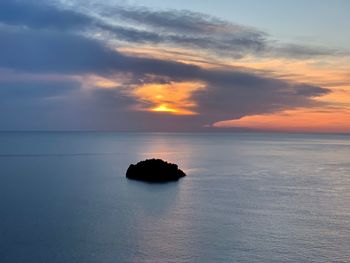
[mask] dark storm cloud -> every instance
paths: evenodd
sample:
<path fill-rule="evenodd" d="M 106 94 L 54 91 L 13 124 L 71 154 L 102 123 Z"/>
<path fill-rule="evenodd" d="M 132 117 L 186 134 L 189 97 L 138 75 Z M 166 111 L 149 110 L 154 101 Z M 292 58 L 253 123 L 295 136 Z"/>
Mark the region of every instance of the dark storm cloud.
<path fill-rule="evenodd" d="M 77 73 L 97 71 L 103 71 L 118 58 L 118 53 L 115 53 L 98 42 L 88 38 L 69 33 L 65 33 L 53 31 L 39 31 L 27 29 L 3 28 L 0 28 L 0 67 L 9 68 L 17 70 L 32 72 L 49 72 L 72 73 Z"/>
<path fill-rule="evenodd" d="M 221 55 L 229 55 L 236 58 L 242 57 L 248 54 L 254 54 L 264 56 L 280 56 L 301 58 L 313 56 L 336 55 L 338 51 L 292 44 L 276 44 L 269 40 L 269 36 L 264 32 L 257 29 L 236 24 L 203 14 L 184 10 L 176 10 L 158 11 L 142 7 L 137 8 L 128 6 L 106 6 L 96 3 L 87 11 L 81 7 L 89 4 L 81 1 L 77 6 L 69 7 L 52 2 L 27 0 L 1 0 L 0 5 L 0 22 L 10 25 L 23 26 L 34 29 L 44 29 L 88 33 L 105 32 L 106 41 L 115 40 L 137 44 L 143 43 L 156 44 L 162 44 L 193 48 L 200 48 Z"/>
<path fill-rule="evenodd" d="M 62 31 L 68 31 L 72 32 L 81 30 L 94 31 L 98 30 L 98 29 L 107 31 L 114 34 L 123 40 L 127 41 L 140 43 L 143 42 L 160 42 L 161 38 L 158 34 L 144 31 L 124 26 L 112 25 L 105 23 L 96 17 L 72 10 L 68 9 L 63 9 L 58 6 L 53 4 L 49 5 L 43 1 L 34 1 L 30 0 L 26 1 L 22 0 L 2 0 L 0 3 L 0 22 L 4 24 L 15 26 L 24 26 L 31 29 L 42 29 Z"/>
<path fill-rule="evenodd" d="M 160 43 L 164 41 L 164 38 L 160 35 L 156 33 L 142 30 L 139 30 L 129 27 L 113 25 L 109 25 L 105 23 L 99 23 L 98 27 L 101 29 L 105 30 L 110 33 L 112 33 L 112 37 L 116 37 L 119 40 L 121 40 L 132 43 Z"/>
<path fill-rule="evenodd" d="M 192 65 L 163 60 L 128 56 L 119 53 L 107 47 L 100 42 L 86 37 L 68 33 L 45 31 L 25 30 L 27 29 L 15 30 L 4 27 L 0 29 L 0 58 L 0 67 L 23 71 L 47 73 L 63 73 L 67 74 L 84 73 L 89 73 L 108 74 L 116 71 L 127 72 L 131 72 L 137 74 L 144 74 L 151 73 L 163 75 L 170 75 L 181 78 L 192 78 L 201 68 Z"/>
<path fill-rule="evenodd" d="M 130 83 L 124 83 L 120 89 L 108 90 L 94 89 L 90 95 L 85 94 L 75 81 L 50 81 L 0 80 L 0 98 L 2 110 L 0 114 L 0 129 L 24 127 L 31 129 L 44 128 L 71 129 L 165 130 L 195 130 L 217 121 L 236 118 L 249 114 L 264 113 L 301 106 L 308 106 L 314 103 L 312 98 L 327 93 L 327 89 L 308 85 L 291 83 L 270 77 L 264 77 L 248 72 L 239 71 L 232 69 L 205 69 L 198 66 L 165 60 L 130 56 L 120 53 L 104 42 L 90 37 L 85 31 L 95 32 L 97 28 L 131 43 L 169 43 L 211 50 L 231 50 L 235 56 L 266 49 L 265 34 L 250 28 L 235 25 L 199 14 L 185 11 L 156 12 L 148 9 L 130 9 L 118 7 L 114 15 L 144 27 L 135 28 L 131 26 L 111 24 L 104 20 L 70 9 L 59 8 L 55 5 L 47 6 L 44 2 L 3 0 L 0 4 L 0 67 L 20 72 L 35 74 L 83 75 L 94 74 L 109 77 L 116 73 L 126 73 L 131 75 Z M 196 92 L 190 98 L 199 105 L 194 110 L 199 114 L 194 116 L 178 116 L 161 113 L 142 112 L 130 110 L 136 105 L 146 108 L 154 106 L 132 95 L 133 84 L 147 83 L 151 81 L 161 83 L 175 81 L 200 81 L 206 88 Z M 150 79 L 150 75 L 157 76 Z"/>
<path fill-rule="evenodd" d="M 244 26 L 213 17 L 206 14 L 184 10 L 165 10 L 161 11 L 142 7 L 134 7 L 118 5 L 116 6 L 107 6 L 95 3 L 93 6 L 101 16 L 118 21 L 126 22 L 130 25 L 143 28 L 143 30 L 133 30 L 131 27 L 127 28 L 128 34 L 120 28 L 110 29 L 118 36 L 127 41 L 129 34 L 139 43 L 149 42 L 150 43 L 161 43 L 177 45 L 191 48 L 195 47 L 211 51 L 221 55 L 229 55 L 238 58 L 248 54 L 254 54 L 264 56 L 276 56 L 296 58 L 304 58 L 317 56 L 338 55 L 345 52 L 319 47 L 293 44 L 289 43 L 283 44 L 272 41 L 267 33 L 252 27 Z"/>
<path fill-rule="evenodd" d="M 69 10 L 61 9 L 54 6 L 47 5 L 44 1 L 36 0 L 0 0 L 0 21 L 5 24 L 23 26 L 39 29 L 53 29 L 64 30 L 78 28 L 89 25 L 91 22 L 91 18 L 79 13 Z"/>
<path fill-rule="evenodd" d="M 252 73 L 230 70 L 204 69 L 197 66 L 174 62 L 155 59 L 141 58 L 123 55 L 106 47 L 98 41 L 69 33 L 26 30 L 15 30 L 11 29 L 0 31 L 0 36 L 3 40 L 0 44 L 0 67 L 22 71 L 42 73 L 81 74 L 94 73 L 105 75 L 119 72 L 132 73 L 135 83 L 147 81 L 147 75 L 152 74 L 166 78 L 170 81 L 202 81 L 206 87 L 205 91 L 195 93 L 192 99 L 198 103 L 197 110 L 199 114 L 195 119 L 204 124 L 215 121 L 238 117 L 248 114 L 269 112 L 292 107 L 310 105 L 312 97 L 321 95 L 329 91 L 323 88 L 304 85 L 294 85 L 277 79 L 258 76 Z M 121 101 L 115 98 L 122 95 L 104 91 L 104 95 L 96 94 L 102 108 L 111 104 L 119 109 Z M 127 99 L 121 104 L 130 105 L 136 104 L 135 100 Z"/>
<path fill-rule="evenodd" d="M 203 114 L 210 121 L 233 119 L 239 118 L 246 115 L 250 115 L 273 112 L 296 107 L 309 107 L 317 104 L 311 98 L 327 94 L 329 90 L 315 86 L 303 84 L 294 84 L 274 79 L 264 78 L 253 76 L 247 76 L 242 79 L 239 75 L 235 82 L 232 77 L 230 82 L 225 83 L 209 82 L 207 89 L 197 91 L 192 95 L 192 99 L 197 102 L 198 106 L 197 110 Z"/>
<path fill-rule="evenodd" d="M 235 26 L 222 20 L 203 14 L 186 10 L 179 10 L 157 11 L 142 7 L 136 8 L 118 6 L 111 9 L 106 9 L 102 11 L 102 14 L 113 17 L 125 19 L 129 21 L 138 23 L 156 28 L 160 28 L 166 31 L 170 30 L 181 34 L 185 33 L 204 34 L 228 31 L 238 31 L 242 28 Z"/>
<path fill-rule="evenodd" d="M 75 30 L 100 31 L 105 31 L 113 35 L 119 40 L 134 43 L 163 43 L 193 47 L 200 47 L 204 49 L 220 51 L 224 49 L 230 52 L 245 52 L 261 50 L 264 48 L 264 33 L 246 27 L 235 25 L 213 18 L 209 18 L 201 14 L 187 11 L 170 11 L 158 12 L 145 9 L 129 9 L 119 6 L 102 13 L 111 17 L 117 20 L 128 20 L 133 23 L 131 26 L 112 24 L 108 23 L 97 17 L 68 9 L 59 8 L 57 5 L 47 5 L 47 3 L 40 1 L 6 0 L 0 1 L 0 21 L 5 24 L 21 26 L 25 26 L 34 29 L 43 29 L 73 31 Z M 152 28 L 146 29 L 136 29 L 140 25 Z"/>
<path fill-rule="evenodd" d="M 183 10 L 157 11 L 145 8 L 130 8 L 119 6 L 114 8 L 102 11 L 102 14 L 106 15 L 115 19 L 121 19 L 147 28 L 153 32 L 159 32 L 158 38 L 153 38 L 158 42 L 162 42 L 194 47 L 199 47 L 205 49 L 223 52 L 223 49 L 228 52 L 257 52 L 266 49 L 266 35 L 264 32 L 251 28 L 227 22 L 204 14 Z"/>

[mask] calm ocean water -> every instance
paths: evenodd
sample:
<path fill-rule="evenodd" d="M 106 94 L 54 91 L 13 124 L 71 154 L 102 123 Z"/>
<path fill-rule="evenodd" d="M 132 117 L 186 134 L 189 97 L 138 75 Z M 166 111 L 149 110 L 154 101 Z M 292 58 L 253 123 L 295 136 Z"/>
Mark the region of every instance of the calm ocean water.
<path fill-rule="evenodd" d="M 81 263 L 96 262 L 100 263 L 119 262 L 350 262 L 350 135 L 322 135 L 235 133 L 229 134 L 143 133 L 48 132 L 9 133 L 1 132 L 0 137 L 0 262 L 51 263 L 74 262 Z M 126 180 L 125 172 L 129 164 L 149 157 L 159 157 L 176 163 L 187 172 L 188 176 L 176 183 L 156 185 Z"/>

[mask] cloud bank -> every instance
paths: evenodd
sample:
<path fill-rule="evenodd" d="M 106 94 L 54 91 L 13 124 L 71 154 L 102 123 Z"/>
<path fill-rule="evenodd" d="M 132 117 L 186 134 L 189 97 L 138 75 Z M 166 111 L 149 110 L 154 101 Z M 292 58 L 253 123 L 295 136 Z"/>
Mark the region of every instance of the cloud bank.
<path fill-rule="evenodd" d="M 89 12 L 59 3 L 49 5 L 40 1 L 3 0 L 0 4 L 0 67 L 3 71 L 0 77 L 0 88 L 1 102 L 0 129 L 70 129 L 133 130 L 200 130 L 216 122 L 256 114 L 273 112 L 298 107 L 311 107 L 318 104 L 313 98 L 329 93 L 329 89 L 302 83 L 294 83 L 271 76 L 261 76 L 253 71 L 236 69 L 232 67 L 207 68 L 192 64 L 167 59 L 135 56 L 117 51 L 123 45 L 152 44 L 204 50 L 221 56 L 228 55 L 235 59 L 252 54 L 268 55 L 275 52 L 288 56 L 308 56 L 331 55 L 332 51 L 289 45 L 273 49 L 266 33 L 253 28 L 246 27 L 194 12 L 173 10 L 161 11 L 138 7 L 122 6 L 106 7 L 98 5 Z M 197 90 L 188 92 L 188 100 L 193 104 L 188 108 L 195 113 L 190 116 L 175 115 L 168 112 L 154 112 L 146 110 L 157 106 L 155 102 L 135 95 L 135 90 L 146 83 L 156 85 L 184 82 L 200 83 Z M 88 79 L 92 75 L 114 80 L 118 85 L 109 89 L 103 89 L 94 83 L 88 83 L 89 88 L 84 87 L 85 82 L 80 80 Z M 42 79 L 53 74 L 59 77 Z M 171 89 L 167 100 L 171 103 Z M 19 80 L 17 76 L 25 76 Z"/>

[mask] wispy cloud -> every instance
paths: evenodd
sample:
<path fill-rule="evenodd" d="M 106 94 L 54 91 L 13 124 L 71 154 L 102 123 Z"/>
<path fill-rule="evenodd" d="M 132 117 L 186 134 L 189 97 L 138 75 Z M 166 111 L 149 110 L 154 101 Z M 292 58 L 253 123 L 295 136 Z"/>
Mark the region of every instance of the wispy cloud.
<path fill-rule="evenodd" d="M 53 2 L 49 5 L 43 1 L 3 0 L 0 4 L 0 21 L 7 24 L 20 25 L 36 29 L 65 30 L 83 32 L 90 35 L 103 34 L 102 39 L 111 42 L 129 42 L 133 44 L 140 44 L 145 43 L 162 45 L 179 46 L 189 48 L 199 48 L 218 55 L 238 58 L 253 54 L 264 56 L 310 57 L 342 54 L 342 51 L 314 46 L 306 46 L 290 43 L 279 43 L 272 39 L 267 33 L 257 29 L 237 24 L 200 13 L 186 10 L 166 10 L 162 11 L 150 9 L 145 7 L 133 7 L 125 5 L 105 5 L 98 2 L 87 2 L 75 1 L 76 5 L 68 6 Z"/>

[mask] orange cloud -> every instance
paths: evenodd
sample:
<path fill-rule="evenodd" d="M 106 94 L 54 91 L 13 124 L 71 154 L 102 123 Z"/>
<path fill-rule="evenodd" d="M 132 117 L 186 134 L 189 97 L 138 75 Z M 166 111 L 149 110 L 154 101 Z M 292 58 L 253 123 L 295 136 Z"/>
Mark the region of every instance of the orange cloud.
<path fill-rule="evenodd" d="M 190 97 L 193 92 L 203 87 L 203 84 L 199 82 L 171 82 L 162 84 L 156 83 L 152 83 L 143 85 L 138 87 L 133 91 L 133 95 L 137 97 L 140 100 L 153 105 L 148 108 L 142 108 L 138 110 L 143 110 L 157 112 L 162 112 L 171 114 L 188 115 L 193 115 L 197 114 L 194 110 L 196 103 L 190 100 Z"/>

